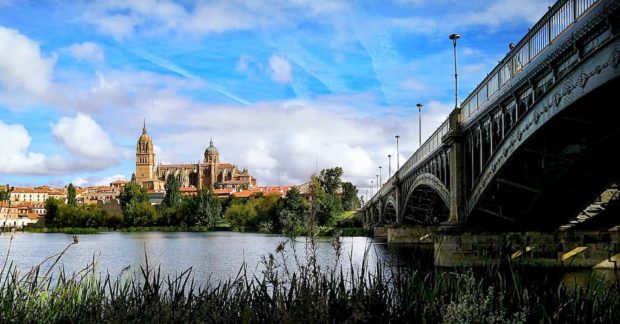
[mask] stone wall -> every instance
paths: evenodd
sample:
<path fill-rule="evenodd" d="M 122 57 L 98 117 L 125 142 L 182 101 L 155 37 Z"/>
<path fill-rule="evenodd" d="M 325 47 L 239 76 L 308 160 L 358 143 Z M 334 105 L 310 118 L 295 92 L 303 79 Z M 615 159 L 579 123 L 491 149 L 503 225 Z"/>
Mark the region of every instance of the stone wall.
<path fill-rule="evenodd" d="M 435 255 L 435 265 L 444 267 L 467 266 L 481 266 L 489 263 L 510 262 L 543 267 L 596 267 L 609 268 L 620 267 L 614 260 L 618 261 L 620 252 L 620 232 L 579 231 L 546 233 L 540 232 L 483 233 L 475 233 L 467 232 L 451 234 L 438 234 L 434 237 Z"/>

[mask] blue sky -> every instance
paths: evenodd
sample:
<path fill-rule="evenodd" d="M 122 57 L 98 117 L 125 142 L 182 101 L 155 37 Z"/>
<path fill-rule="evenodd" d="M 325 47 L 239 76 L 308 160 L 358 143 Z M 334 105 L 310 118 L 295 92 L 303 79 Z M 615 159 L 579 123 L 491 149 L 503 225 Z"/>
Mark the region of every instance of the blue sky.
<path fill-rule="evenodd" d="M 467 1 L 436 0 L 349 1 L 317 0 L 136 1 L 44 2 L 0 0 L 0 183 L 19 185 L 65 185 L 70 181 L 84 186 L 132 176 L 135 160 L 135 144 L 145 118 L 156 147 L 157 161 L 168 162 L 198 162 L 212 137 L 224 160 L 247 167 L 261 185 L 300 184 L 317 168 L 343 166 L 346 179 L 361 187 L 368 186 L 381 164 L 387 170 L 388 154 L 396 155 L 394 135 L 401 135 L 401 162 L 418 147 L 417 103 L 423 103 L 423 140 L 443 121 L 453 106 L 453 53 L 449 33 L 458 32 L 462 37 L 459 41 L 459 99 L 463 99 L 507 52 L 509 42 L 517 43 L 553 1 L 527 0 Z"/>

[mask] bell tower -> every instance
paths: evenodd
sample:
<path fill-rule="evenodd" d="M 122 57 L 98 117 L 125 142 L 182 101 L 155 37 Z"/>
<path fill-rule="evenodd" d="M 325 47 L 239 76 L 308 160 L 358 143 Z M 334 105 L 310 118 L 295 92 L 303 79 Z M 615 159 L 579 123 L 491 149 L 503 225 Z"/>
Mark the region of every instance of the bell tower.
<path fill-rule="evenodd" d="M 141 184 L 146 181 L 153 180 L 155 179 L 154 174 L 155 160 L 155 156 L 153 148 L 153 144 L 150 137 L 147 133 L 145 121 L 144 123 L 142 133 L 139 138 L 137 143 L 136 154 L 136 169 L 135 173 L 136 177 L 136 182 Z"/>

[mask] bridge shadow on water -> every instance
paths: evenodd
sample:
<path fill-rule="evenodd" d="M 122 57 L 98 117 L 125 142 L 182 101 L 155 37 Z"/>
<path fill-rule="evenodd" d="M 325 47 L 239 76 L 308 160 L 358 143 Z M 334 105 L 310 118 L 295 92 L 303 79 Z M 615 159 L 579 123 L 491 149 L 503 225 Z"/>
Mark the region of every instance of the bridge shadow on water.
<path fill-rule="evenodd" d="M 508 278 L 515 276 L 521 281 L 543 288 L 557 287 L 563 285 L 569 293 L 589 286 L 594 282 L 600 283 L 604 287 L 620 287 L 620 270 L 599 269 L 567 268 L 558 267 L 552 268 L 544 268 L 522 265 L 518 263 L 506 263 L 499 264 L 493 259 L 489 258 L 487 265 L 475 267 L 435 267 L 434 262 L 434 248 L 432 244 L 389 244 L 377 243 L 373 245 L 374 251 L 386 267 L 385 272 L 389 277 L 400 271 L 415 271 L 428 274 L 438 274 L 442 273 L 458 275 L 471 271 L 475 276 L 487 278 L 502 275 Z"/>

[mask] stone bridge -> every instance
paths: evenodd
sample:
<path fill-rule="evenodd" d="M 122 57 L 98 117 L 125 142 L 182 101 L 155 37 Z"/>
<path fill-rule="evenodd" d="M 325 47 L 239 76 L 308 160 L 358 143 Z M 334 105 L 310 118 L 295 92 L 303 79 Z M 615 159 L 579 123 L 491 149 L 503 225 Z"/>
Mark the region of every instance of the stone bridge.
<path fill-rule="evenodd" d="M 542 17 L 449 117 L 364 206 L 366 223 L 373 225 L 455 225 L 474 228 L 502 228 L 545 229 L 556 228 L 575 217 L 620 178 L 620 79 L 619 0 L 560 0 Z"/>

